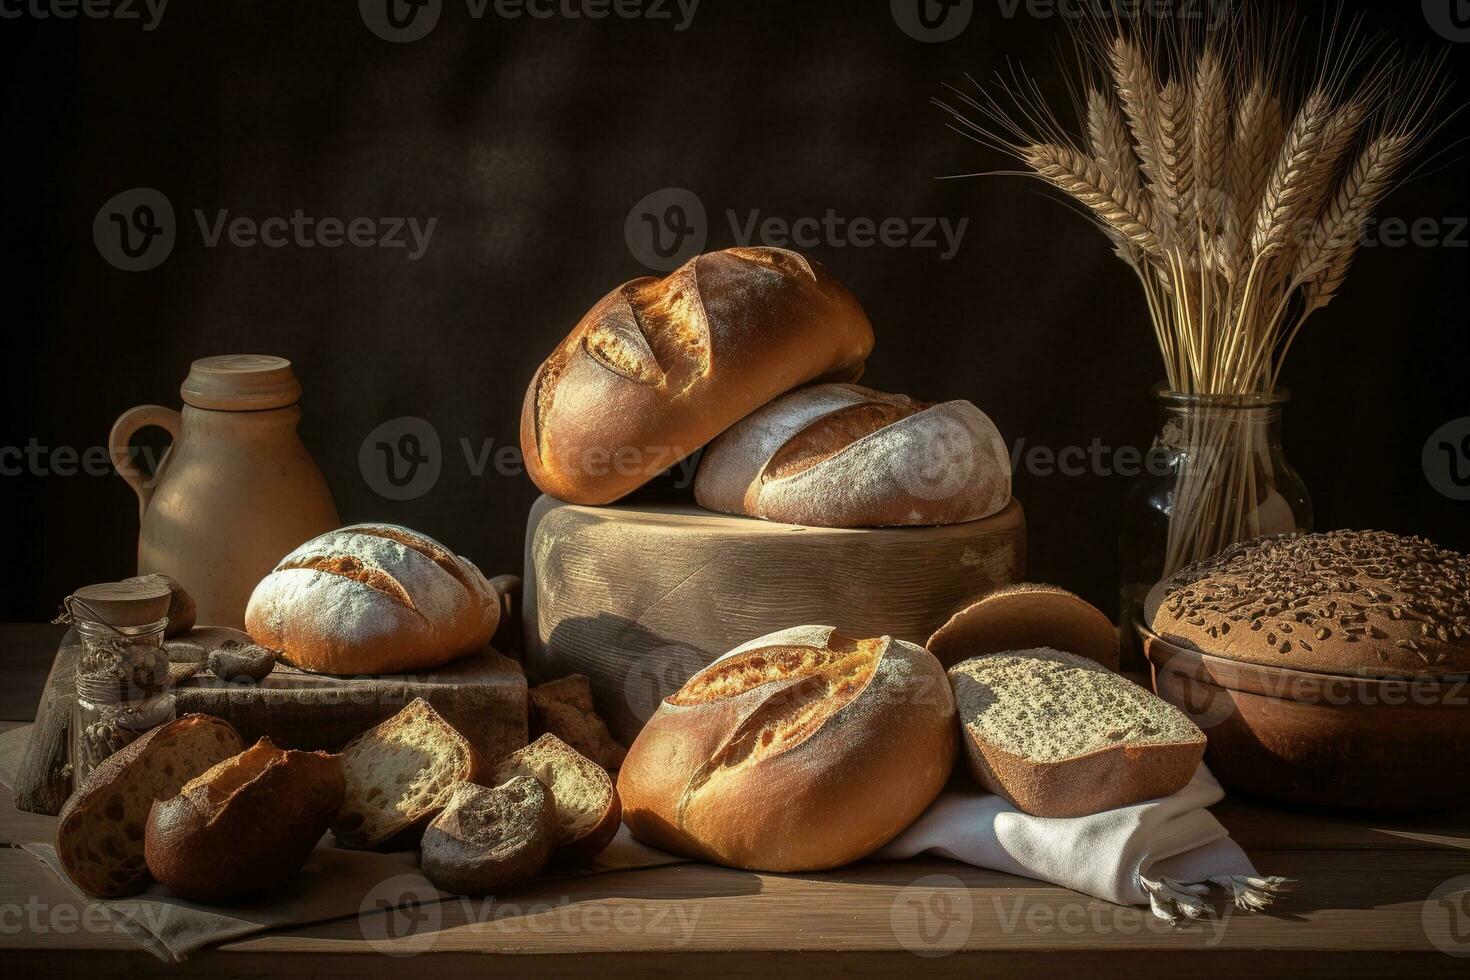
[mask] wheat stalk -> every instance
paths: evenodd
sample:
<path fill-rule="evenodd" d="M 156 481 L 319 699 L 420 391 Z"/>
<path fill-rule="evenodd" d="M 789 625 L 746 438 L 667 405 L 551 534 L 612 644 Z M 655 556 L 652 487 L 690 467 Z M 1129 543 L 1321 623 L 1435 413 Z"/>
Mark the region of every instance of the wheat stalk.
<path fill-rule="evenodd" d="M 1288 132 L 1282 149 L 1266 182 L 1262 200 L 1257 210 L 1250 244 L 1258 260 L 1285 245 L 1295 222 L 1300 218 L 1303 205 L 1324 178 L 1313 166 L 1322 143 L 1323 133 L 1332 117 L 1330 98 L 1320 87 L 1309 96 Z"/>
<path fill-rule="evenodd" d="M 1040 176 L 1089 208 L 1109 227 L 1147 253 L 1160 251 L 1160 242 L 1152 228 L 1152 221 L 1145 200 L 1119 186 L 1107 172 L 1093 160 L 1073 148 L 1051 144 L 1040 144 L 1020 150 L 1021 156 Z"/>

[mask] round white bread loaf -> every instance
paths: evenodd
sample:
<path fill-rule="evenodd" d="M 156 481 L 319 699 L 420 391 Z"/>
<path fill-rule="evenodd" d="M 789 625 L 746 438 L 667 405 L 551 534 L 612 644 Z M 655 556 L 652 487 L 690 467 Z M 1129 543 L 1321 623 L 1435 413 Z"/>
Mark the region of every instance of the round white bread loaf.
<path fill-rule="evenodd" d="M 707 448 L 695 482 L 696 500 L 707 509 L 808 526 L 847 527 L 955 524 L 987 517 L 1003 509 L 1011 498 L 1011 466 L 1004 442 L 990 418 L 966 400 L 929 404 L 851 384 L 820 384 L 790 392 L 739 421 Z"/>
<path fill-rule="evenodd" d="M 310 540 L 285 557 L 255 589 L 246 610 L 246 628 L 254 642 L 281 653 L 288 662 L 302 669 L 340 675 L 389 674 L 434 668 L 487 645 L 499 624 L 500 604 L 495 590 L 475 566 L 427 536 L 396 525 L 363 524 L 343 528 Z"/>
<path fill-rule="evenodd" d="M 521 443 L 529 475 L 543 492 L 575 504 L 603 504 L 617 500 L 708 443 L 733 423 L 776 396 L 815 379 L 857 380 L 874 343 L 872 328 L 857 300 L 819 265 L 796 252 L 753 246 L 700 255 L 663 279 L 643 278 L 622 285 L 603 298 L 544 362 L 530 384 L 521 413 Z"/>
<path fill-rule="evenodd" d="M 618 778 L 624 821 L 634 836 L 650 845 L 737 868 L 776 872 L 809 871 L 841 866 L 866 856 L 901 832 L 928 807 L 948 779 L 956 756 L 957 734 L 953 696 L 940 663 L 919 646 L 890 638 L 853 639 L 828 626 L 803 626 L 780 631 L 747 643 L 699 672 L 660 706 L 631 748 Z"/>

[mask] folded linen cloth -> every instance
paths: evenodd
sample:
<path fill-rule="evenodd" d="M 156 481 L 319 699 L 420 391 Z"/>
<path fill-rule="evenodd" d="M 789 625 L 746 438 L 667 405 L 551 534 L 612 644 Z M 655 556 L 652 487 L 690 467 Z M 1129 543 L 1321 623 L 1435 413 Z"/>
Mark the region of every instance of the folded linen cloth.
<path fill-rule="evenodd" d="M 1170 922 L 1205 915 L 1210 907 L 1202 898 L 1213 886 L 1224 889 L 1241 909 L 1264 909 L 1284 887 L 1287 879 L 1262 876 L 1207 808 L 1223 799 L 1224 791 L 1202 763 L 1190 784 L 1171 796 L 1080 818 L 1039 818 L 1021 812 L 1001 797 L 976 788 L 948 788 L 912 826 L 872 856 L 876 859 L 900 860 L 927 853 L 990 869 L 1045 881 L 1121 905 L 1149 905 L 1155 915 Z"/>

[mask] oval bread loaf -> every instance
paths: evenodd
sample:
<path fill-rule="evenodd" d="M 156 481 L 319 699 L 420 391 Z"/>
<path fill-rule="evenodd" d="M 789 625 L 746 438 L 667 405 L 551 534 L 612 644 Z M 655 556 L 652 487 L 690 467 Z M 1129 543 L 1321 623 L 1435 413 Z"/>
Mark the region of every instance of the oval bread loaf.
<path fill-rule="evenodd" d="M 264 738 L 246 751 L 220 763 L 188 782 L 176 797 L 154 803 L 146 825 L 145 848 L 148 870 L 174 894 L 195 901 L 216 901 L 271 892 L 286 884 L 301 869 L 342 805 L 345 787 L 340 757 L 322 752 L 283 751 Z"/>
<path fill-rule="evenodd" d="M 496 894 L 519 885 L 540 872 L 550 860 L 558 830 L 557 810 L 549 790 L 534 778 L 518 775 L 499 787 L 490 788 L 467 782 L 457 783 L 444 809 L 429 825 L 422 840 L 421 871 L 437 888 L 453 894 L 470 895 Z"/>
<path fill-rule="evenodd" d="M 989 418 L 967 400 L 929 404 L 851 384 L 820 384 L 793 391 L 745 417 L 706 449 L 695 483 L 696 500 L 707 509 L 806 526 L 849 527 L 955 524 L 987 517 L 1003 509 L 1011 498 L 1011 465 L 1004 441 Z"/>
<path fill-rule="evenodd" d="M 872 327 L 856 299 L 817 263 L 788 250 L 753 246 L 700 255 L 663 279 L 641 278 L 616 288 L 596 305 L 539 368 L 526 394 L 521 421 L 521 443 L 529 475 L 543 492 L 576 504 L 605 504 L 622 497 L 706 444 L 737 420 L 783 392 L 819 378 L 858 379 L 873 345 Z"/>
<path fill-rule="evenodd" d="M 253 592 L 246 611 L 246 628 L 254 642 L 280 652 L 287 661 L 301 669 L 339 675 L 390 674 L 435 668 L 487 645 L 499 623 L 500 603 L 495 591 L 476 566 L 427 536 L 396 525 L 364 524 L 347 527 L 314 538 L 287 555 Z"/>
<path fill-rule="evenodd" d="M 840 866 L 862 858 L 895 837 L 928 807 L 949 777 L 957 751 L 954 699 L 939 663 L 923 648 L 887 637 L 855 639 L 827 626 L 803 626 L 777 632 L 745 644 L 698 673 L 662 704 L 631 747 L 618 778 L 625 822 L 634 836 L 650 845 L 737 868 L 774 872 L 811 871 Z"/>

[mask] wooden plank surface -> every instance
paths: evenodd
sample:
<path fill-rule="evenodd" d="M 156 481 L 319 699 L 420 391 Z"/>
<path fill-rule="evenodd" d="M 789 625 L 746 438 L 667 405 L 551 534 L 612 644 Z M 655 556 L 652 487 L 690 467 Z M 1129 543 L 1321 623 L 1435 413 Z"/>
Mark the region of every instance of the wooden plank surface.
<path fill-rule="evenodd" d="M 830 874 L 765 876 L 699 864 L 536 882 L 498 904 L 458 899 L 421 909 L 418 919 L 386 912 L 267 935 L 202 952 L 168 974 L 187 977 L 424 976 L 708 975 L 927 974 L 1055 977 L 1060 972 L 1154 975 L 1433 976 L 1470 975 L 1470 959 L 1448 956 L 1424 928 L 1435 888 L 1470 871 L 1470 814 L 1365 815 L 1285 810 L 1233 798 L 1214 811 L 1264 871 L 1298 878 L 1298 892 L 1268 915 L 1224 911 L 1216 920 L 1169 928 L 1140 909 L 1122 908 L 1049 885 L 939 860 L 861 864 Z M 150 976 L 162 966 L 87 908 L 37 860 L 14 847 L 19 842 L 50 839 L 55 819 L 20 813 L 0 798 L 0 957 L 14 976 Z M 1453 951 L 1470 954 L 1470 936 Z"/>

